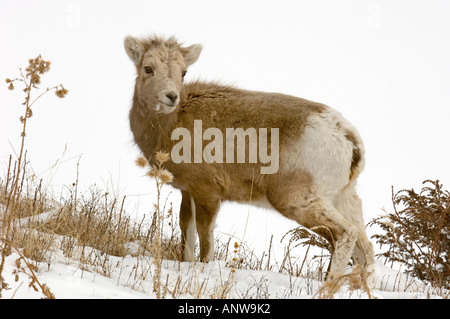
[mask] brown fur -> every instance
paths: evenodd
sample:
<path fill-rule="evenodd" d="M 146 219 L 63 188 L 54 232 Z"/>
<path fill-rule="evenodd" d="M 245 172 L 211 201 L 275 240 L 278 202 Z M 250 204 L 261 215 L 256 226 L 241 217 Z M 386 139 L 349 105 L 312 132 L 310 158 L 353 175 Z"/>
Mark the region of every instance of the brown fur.
<path fill-rule="evenodd" d="M 362 156 L 360 148 L 358 147 L 359 143 L 356 136 L 351 132 L 349 131 L 348 130 L 345 136 L 353 145 L 353 153 L 352 157 L 351 168 L 350 181 L 353 181 L 359 174 L 358 168 L 360 163 L 362 159 Z"/>
<path fill-rule="evenodd" d="M 214 127 L 218 128 L 224 132 L 226 128 L 239 127 L 246 128 L 250 127 L 261 128 L 279 128 L 280 142 L 280 153 L 285 141 L 298 137 L 301 133 L 302 123 L 306 123 L 309 114 L 320 113 L 327 106 L 302 99 L 274 93 L 254 92 L 241 90 L 228 86 L 222 86 L 215 83 L 194 82 L 184 85 L 178 111 L 170 114 L 146 113 L 139 101 L 135 97 L 130 116 L 131 126 L 136 142 L 150 162 L 154 154 L 158 150 L 170 153 L 173 146 L 178 142 L 170 140 L 171 132 L 178 127 L 188 128 L 192 132 L 194 119 L 203 119 L 203 129 Z M 175 177 L 173 185 L 178 188 L 187 190 L 193 193 L 199 193 L 203 187 L 207 193 L 203 197 L 207 198 L 216 197 L 221 200 L 248 201 L 252 199 L 257 199 L 266 193 L 267 189 L 266 181 L 268 177 L 260 174 L 260 163 L 252 164 L 246 163 L 231 165 L 227 164 L 187 163 L 174 164 L 170 160 L 165 166 Z M 284 108 L 276 109 L 282 99 Z M 208 143 L 204 140 L 203 147 Z M 267 115 L 262 118 L 262 113 Z"/>

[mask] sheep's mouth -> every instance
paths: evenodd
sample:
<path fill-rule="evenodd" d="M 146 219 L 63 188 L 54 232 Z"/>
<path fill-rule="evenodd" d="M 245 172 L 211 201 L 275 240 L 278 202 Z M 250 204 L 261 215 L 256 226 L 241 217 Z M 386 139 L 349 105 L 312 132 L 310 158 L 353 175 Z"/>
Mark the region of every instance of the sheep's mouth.
<path fill-rule="evenodd" d="M 159 100 L 155 107 L 155 111 L 166 114 L 172 113 L 176 108 L 178 104 L 168 104 L 164 102 L 160 101 Z"/>
<path fill-rule="evenodd" d="M 167 103 L 160 100 L 159 99 L 157 104 L 163 105 L 167 107 L 175 107 L 178 105 L 174 103 Z"/>

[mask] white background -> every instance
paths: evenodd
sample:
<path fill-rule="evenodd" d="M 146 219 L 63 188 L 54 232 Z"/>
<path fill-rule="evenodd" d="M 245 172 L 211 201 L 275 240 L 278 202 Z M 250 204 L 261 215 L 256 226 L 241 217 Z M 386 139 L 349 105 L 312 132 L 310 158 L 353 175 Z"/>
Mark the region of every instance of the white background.
<path fill-rule="evenodd" d="M 51 93 L 43 97 L 34 107 L 27 131 L 26 146 L 33 170 L 56 195 L 75 181 L 77 163 L 80 159 L 80 187 L 85 190 L 92 184 L 128 197 L 128 211 L 139 216 L 149 213 L 155 196 L 154 185 L 134 163 L 139 151 L 133 144 L 128 122 L 128 116 L 134 84 L 135 69 L 122 47 L 125 35 L 144 36 L 153 34 L 176 37 L 187 45 L 200 42 L 204 48 L 199 61 L 190 68 L 186 79 L 217 80 L 247 89 L 286 93 L 324 103 L 338 110 L 358 128 L 366 144 L 366 168 L 359 181 L 359 192 L 363 201 L 366 222 L 390 209 L 391 185 L 398 189 L 414 187 L 418 191 L 424 179 L 440 179 L 446 189 L 450 188 L 450 62 L 450 1 L 368 1 L 356 0 L 334 1 L 242 1 L 134 1 L 12 1 L 0 0 L 0 6 L 0 110 L 0 176 L 4 176 L 9 155 L 19 150 L 23 94 L 19 89 L 8 91 L 4 79 L 18 77 L 18 67 L 26 67 L 28 59 L 41 55 L 52 62 L 52 72 L 43 75 L 41 89 L 61 83 L 70 91 L 68 96 L 61 100 Z M 221 211 L 216 232 L 234 235 L 257 247 L 266 248 L 271 234 L 281 236 L 296 225 L 270 212 L 227 203 Z M 170 198 L 177 212 L 179 203 L 178 191 L 173 191 Z"/>

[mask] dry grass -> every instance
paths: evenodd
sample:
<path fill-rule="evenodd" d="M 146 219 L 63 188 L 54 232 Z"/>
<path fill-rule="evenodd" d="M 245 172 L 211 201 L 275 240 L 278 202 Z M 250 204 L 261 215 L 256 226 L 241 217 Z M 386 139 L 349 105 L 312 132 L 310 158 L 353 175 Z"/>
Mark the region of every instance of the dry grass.
<path fill-rule="evenodd" d="M 166 201 L 160 200 L 149 217 L 136 222 L 125 210 L 127 197 L 118 197 L 94 187 L 83 193 L 78 191 L 78 186 L 73 184 L 59 200 L 49 199 L 40 183 L 32 184 L 25 173 L 23 198 L 21 217 L 15 220 L 10 246 L 12 251 L 19 252 L 21 257 L 16 271 L 30 275 L 32 287 L 41 291 L 44 297 L 52 297 L 51 287 L 39 282 L 36 269 L 47 263 L 50 269 L 52 262 L 51 256 L 56 251 L 62 251 L 70 263 L 78 262 L 78 268 L 87 271 L 96 272 L 108 277 L 117 276 L 117 267 L 120 268 L 118 281 L 126 279 L 127 285 L 133 289 L 146 292 L 160 298 L 177 298 L 189 296 L 196 298 L 273 298 L 269 292 L 270 283 L 264 277 L 265 271 L 288 273 L 292 279 L 291 290 L 277 297 L 282 298 L 300 294 L 309 295 L 315 298 L 334 298 L 344 285 L 348 291 L 357 290 L 363 292 L 372 297 L 370 290 L 364 285 L 364 272 L 356 267 L 353 272 L 330 280 L 320 288 L 318 283 L 322 282 L 325 276 L 329 256 L 319 253 L 310 246 L 306 246 L 307 254 L 294 259 L 294 247 L 299 244 L 292 240 L 287 246 L 284 258 L 277 262 L 266 252 L 258 256 L 245 244 L 230 237 L 225 240 L 217 239 L 216 243 L 215 258 L 223 261 L 218 270 L 212 270 L 203 263 L 179 263 L 180 232 L 170 205 L 163 206 Z M 244 289 L 236 290 L 236 276 L 240 270 L 258 270 L 264 275 L 257 277 Z M 117 265 L 117 260 L 128 260 L 130 254 L 135 262 L 130 271 L 130 265 Z M 215 272 L 213 281 L 210 271 Z M 395 289 L 408 289 L 399 286 Z M 221 274 L 217 280 L 217 271 Z M 4 204 L 4 196 L 0 203 Z"/>

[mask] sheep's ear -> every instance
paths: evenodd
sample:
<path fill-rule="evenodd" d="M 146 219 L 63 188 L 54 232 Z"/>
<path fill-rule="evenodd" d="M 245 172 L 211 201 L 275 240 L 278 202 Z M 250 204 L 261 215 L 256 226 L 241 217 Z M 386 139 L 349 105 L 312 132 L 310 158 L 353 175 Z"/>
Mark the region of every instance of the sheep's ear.
<path fill-rule="evenodd" d="M 134 63 L 135 65 L 139 65 L 141 62 L 142 55 L 144 54 L 144 47 L 141 42 L 137 39 L 131 36 L 127 36 L 124 41 L 124 46 L 127 53 L 130 58 Z"/>
<path fill-rule="evenodd" d="M 187 65 L 188 66 L 196 62 L 199 57 L 202 50 L 202 45 L 198 44 L 195 44 L 185 48 L 180 49 L 185 59 L 185 61 Z"/>

